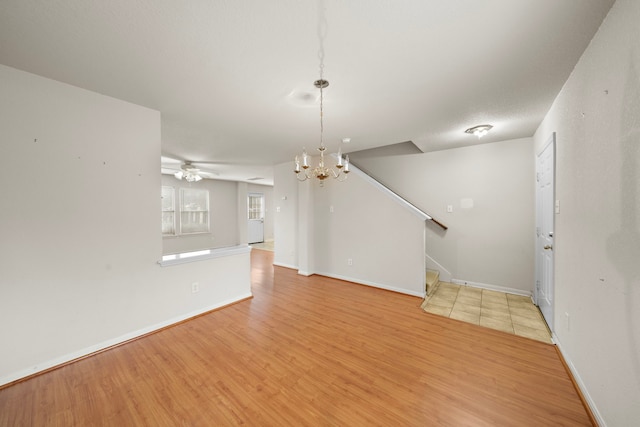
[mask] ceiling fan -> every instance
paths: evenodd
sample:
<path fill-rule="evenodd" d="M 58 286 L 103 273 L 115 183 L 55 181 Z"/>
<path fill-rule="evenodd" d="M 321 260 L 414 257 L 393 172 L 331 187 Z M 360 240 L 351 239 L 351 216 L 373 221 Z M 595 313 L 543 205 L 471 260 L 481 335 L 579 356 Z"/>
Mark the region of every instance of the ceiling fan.
<path fill-rule="evenodd" d="M 181 180 L 183 179 L 189 182 L 195 182 L 199 181 L 203 179 L 200 173 L 200 169 L 192 165 L 191 162 L 186 162 L 181 165 L 181 170 L 177 171 L 174 175 L 177 179 Z"/>
<path fill-rule="evenodd" d="M 218 175 L 218 173 L 211 171 L 205 171 L 191 162 L 186 160 L 179 160 L 162 156 L 161 161 L 161 172 L 165 174 L 171 174 L 180 180 L 185 180 L 188 182 L 196 182 L 201 180 L 204 178 L 211 178 Z"/>

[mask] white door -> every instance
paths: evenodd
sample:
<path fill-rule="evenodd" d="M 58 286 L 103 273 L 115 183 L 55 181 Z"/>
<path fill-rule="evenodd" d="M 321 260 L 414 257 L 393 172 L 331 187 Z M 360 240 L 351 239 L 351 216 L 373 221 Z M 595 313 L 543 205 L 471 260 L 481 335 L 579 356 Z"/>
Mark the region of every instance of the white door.
<path fill-rule="evenodd" d="M 264 194 L 260 193 L 249 193 L 247 207 L 248 205 L 248 244 L 264 242 Z"/>
<path fill-rule="evenodd" d="M 555 132 L 549 139 L 545 148 L 537 158 L 536 167 L 536 275 L 536 286 L 535 299 L 549 327 L 553 332 L 554 272 L 554 238 L 555 186 L 554 182 L 555 172 Z"/>

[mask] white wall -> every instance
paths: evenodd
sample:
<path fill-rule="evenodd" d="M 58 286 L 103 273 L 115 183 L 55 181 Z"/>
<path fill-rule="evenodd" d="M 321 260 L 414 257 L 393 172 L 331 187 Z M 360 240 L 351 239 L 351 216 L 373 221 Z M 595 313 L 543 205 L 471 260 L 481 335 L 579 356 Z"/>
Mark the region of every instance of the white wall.
<path fill-rule="evenodd" d="M 426 240 L 427 254 L 449 271 L 455 280 L 530 295 L 534 282 L 534 194 L 535 166 L 531 138 L 520 139 L 428 153 L 358 159 L 354 154 L 354 161 L 383 183 L 449 227 L 446 232 L 428 221 Z M 453 206 L 453 213 L 447 213 L 447 205 Z"/>
<path fill-rule="evenodd" d="M 618 0 L 580 60 L 535 135 L 535 145 L 538 152 L 551 133 L 557 132 L 556 198 L 560 203 L 560 213 L 556 215 L 555 252 L 555 331 L 559 345 L 603 425 L 616 426 L 637 425 L 640 416 L 640 73 L 640 2 L 633 0 Z"/>
<path fill-rule="evenodd" d="M 0 341 L 0 385 L 210 309 L 250 296 L 250 262 L 249 253 L 163 268 L 157 264 L 162 254 L 162 240 L 160 231 L 160 113 L 154 111 L 0 65 L 0 192 L 2 199 L 0 214 Z M 190 284 L 199 281 L 200 293 L 192 294 Z"/>
<path fill-rule="evenodd" d="M 176 203 L 179 203 L 179 188 L 192 188 L 205 189 L 209 191 L 210 211 L 210 233 L 170 236 L 163 237 L 163 254 L 172 254 L 203 249 L 227 247 L 239 244 L 237 229 L 239 215 L 236 208 L 236 201 L 238 189 L 238 182 L 229 181 L 204 179 L 198 182 L 190 183 L 179 181 L 171 175 L 162 175 L 161 179 L 162 185 L 174 187 L 176 194 Z"/>
<path fill-rule="evenodd" d="M 274 222 L 275 249 L 274 258 L 274 264 L 290 268 L 298 268 L 297 246 L 298 226 L 298 195 L 299 183 L 294 179 L 292 179 L 293 172 L 293 164 L 290 162 L 274 166 L 274 203 L 275 207 Z"/>
<path fill-rule="evenodd" d="M 276 166 L 275 181 L 276 205 L 280 207 L 280 212 L 276 214 L 276 243 L 275 264 L 298 268 L 301 274 L 319 274 L 418 296 L 424 296 L 424 222 L 412 213 L 355 173 L 351 174 L 346 182 L 328 180 L 321 188 L 316 180 L 297 183 L 290 164 Z M 347 265 L 350 258 L 353 265 Z"/>
<path fill-rule="evenodd" d="M 315 243 L 314 247 L 315 271 L 323 275 L 340 278 L 418 296 L 424 296 L 425 288 L 424 243 L 425 222 L 385 194 L 353 171 L 346 182 L 328 181 L 324 187 L 319 187 L 317 182 L 306 182 L 299 185 L 307 185 L 313 190 L 314 204 L 314 226 Z M 353 265 L 347 265 L 350 258 Z"/>

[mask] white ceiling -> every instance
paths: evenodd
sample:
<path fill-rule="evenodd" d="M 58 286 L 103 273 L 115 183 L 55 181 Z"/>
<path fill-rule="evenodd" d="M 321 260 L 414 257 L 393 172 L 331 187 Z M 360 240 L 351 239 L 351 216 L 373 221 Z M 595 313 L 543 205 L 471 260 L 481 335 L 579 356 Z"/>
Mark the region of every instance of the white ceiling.
<path fill-rule="evenodd" d="M 496 126 L 481 142 L 531 137 L 611 6 L 614 0 L 227 0 L 120 0 L 98 1 L 76 0 L 1 0 L 0 5 L 0 63 L 154 109 L 162 112 L 162 151 L 169 168 L 187 159 L 212 172 L 215 178 L 272 183 L 273 165 L 289 161 L 305 146 L 312 152 L 319 144 L 319 91 L 312 84 L 319 76 L 319 10 L 324 10 L 324 76 L 331 84 L 325 91 L 324 114 L 324 141 L 333 152 L 343 137 L 351 137 L 346 153 L 411 141 L 424 152 L 477 144 L 477 138 L 463 133 L 467 127 L 487 123 Z"/>

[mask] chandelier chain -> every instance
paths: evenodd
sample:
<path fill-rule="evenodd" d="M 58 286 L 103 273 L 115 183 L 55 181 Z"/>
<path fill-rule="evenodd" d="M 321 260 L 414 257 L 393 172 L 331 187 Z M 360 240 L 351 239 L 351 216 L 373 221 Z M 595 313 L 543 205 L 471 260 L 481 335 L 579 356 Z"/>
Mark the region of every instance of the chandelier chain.
<path fill-rule="evenodd" d="M 322 76 L 322 72 L 321 75 L 320 96 L 320 145 L 323 146 L 323 91 Z"/>
<path fill-rule="evenodd" d="M 317 32 L 319 43 L 318 57 L 319 61 L 320 89 L 320 146 L 323 147 L 323 89 L 325 85 L 324 82 L 324 59 L 325 57 L 324 42 L 327 32 L 327 25 L 325 9 L 323 0 L 319 0 L 317 4 L 318 6 L 318 21 Z"/>

